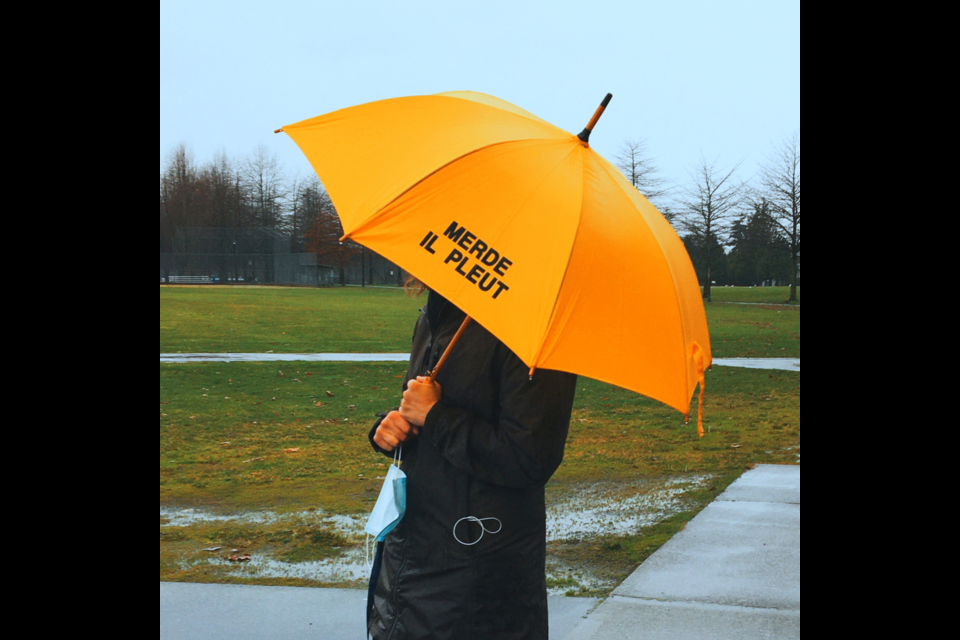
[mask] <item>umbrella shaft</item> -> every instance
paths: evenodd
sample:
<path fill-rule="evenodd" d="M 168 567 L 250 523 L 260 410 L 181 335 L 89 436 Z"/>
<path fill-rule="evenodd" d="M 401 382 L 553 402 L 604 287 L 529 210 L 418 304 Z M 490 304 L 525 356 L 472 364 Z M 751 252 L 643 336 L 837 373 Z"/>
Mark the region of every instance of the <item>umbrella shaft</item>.
<path fill-rule="evenodd" d="M 451 341 L 437 365 L 431 373 L 429 380 L 430 384 L 434 383 L 438 374 L 446 363 L 453 350 L 461 338 L 472 321 L 471 317 L 467 316 L 459 329 Z"/>

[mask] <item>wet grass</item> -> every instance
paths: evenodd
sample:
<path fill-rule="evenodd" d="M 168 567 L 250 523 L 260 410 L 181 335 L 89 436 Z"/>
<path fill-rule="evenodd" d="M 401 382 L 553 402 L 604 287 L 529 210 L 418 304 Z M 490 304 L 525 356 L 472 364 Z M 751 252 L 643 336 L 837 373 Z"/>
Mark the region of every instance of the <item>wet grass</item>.
<path fill-rule="evenodd" d="M 278 578 L 259 576 L 244 563 L 238 562 L 231 563 L 228 559 L 255 553 L 269 555 L 285 563 L 313 562 L 338 557 L 345 548 L 351 547 L 356 543 L 335 532 L 320 528 L 287 523 L 267 525 L 230 524 L 203 524 L 186 527 L 160 526 L 160 581 L 172 582 L 257 584 L 281 586 L 331 586 L 314 580 L 292 578 Z M 206 551 L 220 547 L 219 551 Z"/>
<path fill-rule="evenodd" d="M 160 287 L 160 353 L 319 353 L 334 352 L 357 353 L 404 353 L 409 351 L 413 325 L 425 300 L 410 299 L 402 290 L 338 288 L 323 289 L 211 287 L 207 288 Z"/>
<path fill-rule="evenodd" d="M 397 406 L 405 363 L 340 364 L 247 364 L 160 365 L 160 507 L 198 507 L 226 515 L 266 510 L 290 516 L 313 509 L 344 515 L 368 513 L 376 499 L 388 461 L 370 451 L 366 435 L 377 413 Z M 622 483 L 625 499 L 635 481 L 701 475 L 712 481 L 683 495 L 678 513 L 631 536 L 604 536 L 550 543 L 550 560 L 593 577 L 589 580 L 553 575 L 550 588 L 581 596 L 605 596 L 753 463 L 795 464 L 800 456 L 800 374 L 715 367 L 708 375 L 707 414 L 708 437 L 700 441 L 694 425 L 684 425 L 677 412 L 627 391 L 581 378 L 564 463 L 548 488 L 548 500 L 556 502 L 596 482 Z M 412 300 L 395 290 L 218 289 L 161 288 L 161 352 L 407 352 L 413 323 L 423 299 Z M 202 551 L 209 546 L 258 554 L 291 566 L 331 558 L 360 544 L 315 524 L 197 524 L 180 529 L 161 517 L 160 580 L 292 586 L 332 586 L 309 578 L 272 577 Z M 719 304 L 707 306 L 716 357 L 800 357 L 800 307 Z M 715 289 L 715 300 L 768 303 L 787 295 L 776 290 Z"/>
<path fill-rule="evenodd" d="M 287 511 L 319 506 L 333 513 L 349 514 L 365 511 L 377 496 L 386 461 L 371 452 L 366 435 L 377 413 L 397 406 L 404 365 L 326 363 L 309 369 L 280 369 L 271 364 L 160 365 L 160 503 L 212 507 L 229 511 L 264 509 Z M 581 378 L 565 462 L 556 476 L 558 483 L 698 473 L 723 474 L 743 467 L 748 462 L 777 464 L 795 462 L 796 454 L 788 448 L 800 445 L 800 373 L 755 371 L 718 367 L 708 375 L 707 416 L 708 439 L 698 440 L 694 425 L 685 425 L 675 411 L 623 389 Z"/>
<path fill-rule="evenodd" d="M 376 413 L 397 406 L 404 364 L 324 364 L 308 367 L 259 364 L 160 365 L 160 506 L 203 507 L 215 512 L 236 514 L 264 510 L 290 514 L 316 508 L 332 514 L 368 513 L 377 498 L 387 461 L 370 451 L 366 436 Z M 718 368 L 708 374 L 707 415 L 708 438 L 698 439 L 694 425 L 685 425 L 677 412 L 632 393 L 588 379 L 580 380 L 565 461 L 548 488 L 548 500 L 556 500 L 579 486 L 600 480 L 627 483 L 637 479 L 702 474 L 715 478 L 707 489 L 686 494 L 679 514 L 634 536 L 602 537 L 587 541 L 552 543 L 550 556 L 599 576 L 601 588 L 571 584 L 570 595 L 605 595 L 753 463 L 793 464 L 800 452 L 800 408 L 801 374 Z M 311 580 L 261 577 L 236 566 L 211 565 L 201 549 L 212 546 L 270 553 L 274 559 L 294 563 L 320 558 L 335 546 L 359 544 L 332 538 L 306 544 L 306 530 L 288 540 L 275 537 L 280 531 L 295 531 L 289 525 L 234 527 L 206 525 L 176 529 L 161 517 L 161 578 L 171 580 L 300 586 L 329 586 Z"/>
<path fill-rule="evenodd" d="M 160 353 L 167 353 L 405 353 L 409 351 L 412 329 L 424 299 L 412 299 L 399 290 L 347 289 L 232 288 L 228 287 L 194 288 L 160 287 Z M 715 357 L 800 357 L 801 312 L 799 307 L 730 305 L 717 303 L 706 306 Z M 718 289 L 715 295 L 716 302 L 747 301 L 773 302 L 788 295 L 776 295 L 779 289 Z"/>
<path fill-rule="evenodd" d="M 326 365 L 310 368 L 279 368 L 273 364 L 235 364 L 227 365 L 160 365 L 160 504 L 211 506 L 230 512 L 267 508 L 283 512 L 317 506 L 339 514 L 365 511 L 378 495 L 379 485 L 375 478 L 385 473 L 385 461 L 372 454 L 366 437 L 376 413 L 396 407 L 406 365 Z"/>
<path fill-rule="evenodd" d="M 625 390 L 591 380 L 581 379 L 564 463 L 555 477 L 556 482 L 588 482 L 598 478 L 617 478 L 674 476 L 691 473 L 722 475 L 743 470 L 746 464 L 795 464 L 801 433 L 801 374 L 716 367 L 707 376 L 705 423 L 709 437 L 698 439 L 694 424 L 686 425 L 674 410 Z M 691 407 L 692 420 L 696 417 L 696 397 Z"/>
<path fill-rule="evenodd" d="M 746 306 L 715 303 L 706 307 L 710 328 L 714 358 L 801 358 L 801 308 L 780 306 Z"/>

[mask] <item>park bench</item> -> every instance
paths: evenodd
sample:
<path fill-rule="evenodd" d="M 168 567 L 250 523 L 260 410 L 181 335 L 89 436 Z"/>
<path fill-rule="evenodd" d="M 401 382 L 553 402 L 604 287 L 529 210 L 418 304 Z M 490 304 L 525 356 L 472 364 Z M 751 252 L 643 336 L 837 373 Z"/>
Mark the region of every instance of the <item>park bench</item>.
<path fill-rule="evenodd" d="M 208 276 L 203 277 L 199 276 L 171 276 L 169 279 L 169 284 L 214 284 L 214 279 Z"/>

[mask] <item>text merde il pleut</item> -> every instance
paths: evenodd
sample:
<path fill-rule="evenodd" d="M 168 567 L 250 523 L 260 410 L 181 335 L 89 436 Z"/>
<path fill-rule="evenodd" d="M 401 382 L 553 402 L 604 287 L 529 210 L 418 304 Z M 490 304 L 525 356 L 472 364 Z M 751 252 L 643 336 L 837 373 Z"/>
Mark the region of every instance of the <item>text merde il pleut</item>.
<path fill-rule="evenodd" d="M 455 247 L 444 260 L 444 264 L 452 265 L 457 273 L 484 292 L 491 292 L 494 300 L 498 299 L 502 293 L 511 289 L 501 280 L 513 263 L 475 235 L 454 221 L 442 235 L 454 243 Z M 419 245 L 431 254 L 436 255 L 435 244 L 439 237 L 431 231 Z"/>

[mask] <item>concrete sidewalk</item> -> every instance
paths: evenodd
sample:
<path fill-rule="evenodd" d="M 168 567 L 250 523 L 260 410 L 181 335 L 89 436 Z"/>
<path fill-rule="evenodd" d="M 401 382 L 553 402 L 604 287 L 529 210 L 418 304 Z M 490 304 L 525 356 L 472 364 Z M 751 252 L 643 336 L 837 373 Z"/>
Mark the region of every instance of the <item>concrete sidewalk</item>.
<path fill-rule="evenodd" d="M 160 640 L 366 640 L 365 622 L 366 591 L 160 583 Z M 557 597 L 549 599 L 551 635 L 552 640 L 565 640 L 596 604 L 596 600 Z"/>
<path fill-rule="evenodd" d="M 192 354 L 160 354 L 160 364 L 219 363 L 272 362 L 284 363 L 303 362 L 408 362 L 411 354 L 287 354 L 196 353 Z M 788 358 L 732 358 L 714 360 L 714 366 L 769 370 L 801 371 L 801 360 Z"/>
<path fill-rule="evenodd" d="M 792 640 L 801 638 L 801 499 L 801 467 L 761 466 L 746 474 L 643 565 L 606 601 L 583 621 L 567 640 Z"/>

